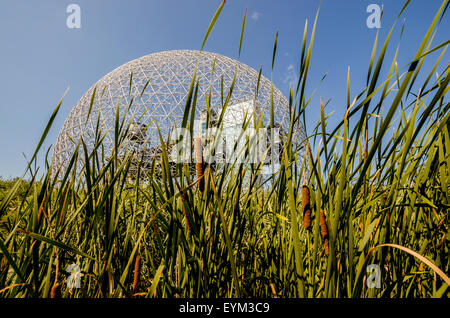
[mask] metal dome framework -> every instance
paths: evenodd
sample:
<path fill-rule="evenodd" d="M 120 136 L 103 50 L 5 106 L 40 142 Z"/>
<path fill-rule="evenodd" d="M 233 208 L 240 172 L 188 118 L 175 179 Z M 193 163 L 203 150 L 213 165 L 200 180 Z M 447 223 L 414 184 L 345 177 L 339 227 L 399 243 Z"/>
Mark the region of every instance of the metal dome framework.
<path fill-rule="evenodd" d="M 117 105 L 119 109 L 120 117 L 125 116 L 139 118 L 139 124 L 148 125 L 145 143 L 147 148 L 157 147 L 159 143 L 158 127 L 165 138 L 172 127 L 181 125 L 187 97 L 195 69 L 199 85 L 196 112 L 197 118 L 206 107 L 206 96 L 211 96 L 210 103 L 212 111 L 220 112 L 223 102 L 222 96 L 226 96 L 235 76 L 235 84 L 230 98 L 229 105 L 251 100 L 258 104 L 263 114 L 263 123 L 267 124 L 270 120 L 271 82 L 261 74 L 259 81 L 258 90 L 256 95 L 259 72 L 236 60 L 214 53 L 189 50 L 176 50 L 151 54 L 131 61 L 110 72 L 91 87 L 73 108 L 60 131 L 53 153 L 53 172 L 67 165 L 75 149 L 77 142 L 82 136 L 88 150 L 92 150 L 95 142 L 94 138 L 98 118 L 100 121 L 103 133 L 107 131 L 103 144 L 106 151 L 111 150 L 114 143 L 114 125 Z M 288 99 L 273 85 L 274 121 L 285 130 L 289 128 L 289 112 Z M 296 128 L 296 140 L 303 140 L 306 136 L 300 122 Z M 91 107 L 94 90 L 96 94 Z"/>

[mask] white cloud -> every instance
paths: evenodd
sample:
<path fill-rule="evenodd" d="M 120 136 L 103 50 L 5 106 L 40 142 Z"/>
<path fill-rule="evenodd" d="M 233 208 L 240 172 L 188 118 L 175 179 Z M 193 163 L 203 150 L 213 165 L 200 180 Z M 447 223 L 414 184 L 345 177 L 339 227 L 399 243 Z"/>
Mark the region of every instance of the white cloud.
<path fill-rule="evenodd" d="M 261 13 L 255 11 L 255 13 L 254 11 L 251 15 L 251 20 L 252 18 L 255 22 L 256 21 L 261 17 Z"/>
<path fill-rule="evenodd" d="M 285 72 L 284 75 L 283 83 L 290 86 L 291 87 L 293 87 L 297 85 L 298 77 L 295 70 L 295 65 L 293 64 L 289 64 L 287 67 Z"/>

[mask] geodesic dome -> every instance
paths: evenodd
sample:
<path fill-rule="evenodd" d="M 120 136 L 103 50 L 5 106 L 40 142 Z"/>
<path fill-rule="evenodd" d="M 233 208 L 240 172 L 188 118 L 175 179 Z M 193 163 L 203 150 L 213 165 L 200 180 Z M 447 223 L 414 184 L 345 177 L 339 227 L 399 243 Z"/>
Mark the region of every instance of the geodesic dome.
<path fill-rule="evenodd" d="M 214 53 L 189 50 L 176 50 L 151 54 L 131 61 L 110 72 L 91 87 L 74 107 L 67 118 L 58 136 L 53 155 L 53 171 L 67 164 L 73 153 L 77 142 L 82 136 L 88 149 L 93 149 L 94 137 L 98 118 L 103 132 L 107 132 L 103 143 L 105 151 L 112 149 L 114 142 L 114 123 L 118 104 L 120 117 L 139 118 L 139 125 L 148 126 L 145 137 L 146 148 L 159 145 L 159 138 L 156 123 L 165 139 L 171 127 L 181 125 L 187 97 L 194 72 L 197 66 L 196 76 L 199 82 L 196 112 L 198 116 L 206 107 L 206 96 L 211 96 L 210 101 L 211 109 L 219 113 L 236 73 L 235 83 L 229 104 L 235 104 L 251 100 L 258 104 L 263 113 L 263 121 L 266 125 L 270 121 L 271 83 L 267 78 L 261 76 L 256 94 L 259 72 L 236 60 Z M 289 127 L 289 114 L 288 101 L 277 88 L 273 86 L 274 121 L 286 131 Z M 304 129 L 299 125 L 296 130 L 299 141 L 305 137 Z M 94 89 L 97 91 L 91 107 Z"/>

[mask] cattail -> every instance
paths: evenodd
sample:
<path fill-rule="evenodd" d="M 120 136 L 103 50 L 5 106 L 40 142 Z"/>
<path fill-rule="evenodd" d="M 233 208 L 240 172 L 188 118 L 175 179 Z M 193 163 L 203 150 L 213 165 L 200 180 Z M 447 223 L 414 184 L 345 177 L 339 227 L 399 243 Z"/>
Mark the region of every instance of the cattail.
<path fill-rule="evenodd" d="M 307 185 L 303 185 L 302 192 L 303 212 L 303 224 L 305 229 L 307 230 L 311 228 L 311 216 L 310 197 L 310 193 L 309 189 Z"/>
<path fill-rule="evenodd" d="M 61 284 L 59 283 L 55 283 L 51 289 L 50 298 L 60 298 L 61 296 Z"/>
<path fill-rule="evenodd" d="M 321 234 L 324 241 L 324 245 L 325 253 L 328 257 L 329 253 L 328 238 L 328 231 L 325 214 L 323 210 L 320 211 L 320 216 Z"/>
<path fill-rule="evenodd" d="M 137 255 L 135 262 L 134 272 L 133 287 L 133 294 L 136 293 L 139 283 L 139 277 L 141 262 L 141 256 L 139 255 Z"/>
<path fill-rule="evenodd" d="M 204 180 L 203 175 L 204 177 L 203 168 L 202 147 L 201 138 L 195 138 L 195 151 L 196 167 L 198 182 L 198 189 L 203 192 L 204 186 Z"/>
<path fill-rule="evenodd" d="M 59 257 L 57 254 L 56 258 L 55 267 L 56 267 L 55 272 L 55 279 L 54 284 L 51 289 L 50 298 L 60 298 L 61 296 L 61 285 L 62 284 L 58 283 L 59 269 Z"/>

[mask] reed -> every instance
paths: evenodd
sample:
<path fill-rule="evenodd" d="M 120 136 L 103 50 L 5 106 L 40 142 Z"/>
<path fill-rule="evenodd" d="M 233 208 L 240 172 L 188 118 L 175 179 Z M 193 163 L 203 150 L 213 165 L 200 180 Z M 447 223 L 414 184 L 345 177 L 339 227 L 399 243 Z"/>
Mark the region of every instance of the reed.
<path fill-rule="evenodd" d="M 307 185 L 303 185 L 302 190 L 302 194 L 303 214 L 303 225 L 306 230 L 309 230 L 311 226 L 311 214 L 310 197 L 310 193 L 309 189 Z"/>
<path fill-rule="evenodd" d="M 57 283 L 53 285 L 51 289 L 51 293 L 50 298 L 60 298 L 61 296 L 61 284 L 59 283 Z"/>
<path fill-rule="evenodd" d="M 137 255 L 135 261 L 134 270 L 134 274 L 132 290 L 133 290 L 133 295 L 137 293 L 140 280 L 140 276 L 141 260 L 141 256 L 139 255 Z"/>
<path fill-rule="evenodd" d="M 328 237 L 329 239 L 328 232 L 328 228 L 325 214 L 323 210 L 320 210 L 320 219 L 321 235 L 323 240 L 324 250 L 326 255 L 328 256 L 329 254 L 329 250 Z"/>

